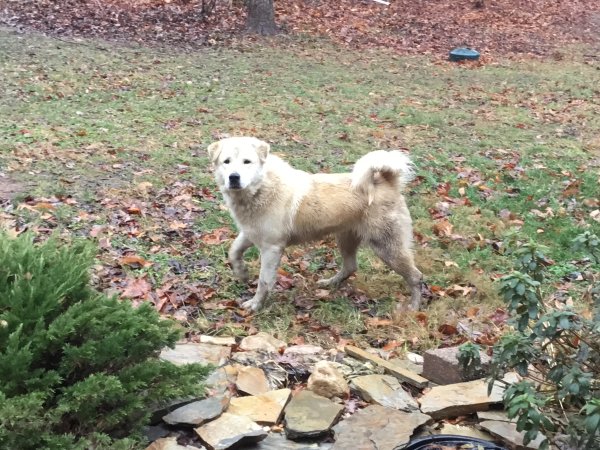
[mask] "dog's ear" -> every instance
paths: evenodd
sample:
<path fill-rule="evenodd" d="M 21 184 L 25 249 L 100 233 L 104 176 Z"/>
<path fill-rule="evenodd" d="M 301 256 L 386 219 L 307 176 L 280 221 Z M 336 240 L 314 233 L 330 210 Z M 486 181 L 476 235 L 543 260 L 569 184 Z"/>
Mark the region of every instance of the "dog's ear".
<path fill-rule="evenodd" d="M 213 163 L 217 160 L 221 151 L 221 146 L 219 141 L 218 141 L 211 144 L 207 147 L 207 151 L 210 159 Z"/>
<path fill-rule="evenodd" d="M 263 141 L 259 141 L 256 150 L 259 157 L 260 161 L 264 163 L 270 151 L 270 145 L 267 143 Z"/>

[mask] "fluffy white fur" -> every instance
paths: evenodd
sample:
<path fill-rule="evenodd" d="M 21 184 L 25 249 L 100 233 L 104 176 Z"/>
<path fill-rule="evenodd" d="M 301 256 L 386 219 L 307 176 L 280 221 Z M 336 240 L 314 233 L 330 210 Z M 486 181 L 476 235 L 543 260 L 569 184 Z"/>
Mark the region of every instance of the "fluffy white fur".
<path fill-rule="evenodd" d="M 351 174 L 311 174 L 295 169 L 281 159 L 269 153 L 270 145 L 253 137 L 234 137 L 215 142 L 208 147 L 208 153 L 215 167 L 215 178 L 240 232 L 229 250 L 229 258 L 234 274 L 243 280 L 248 280 L 248 273 L 243 260 L 243 253 L 252 245 L 258 246 L 261 254 L 261 265 L 257 291 L 254 298 L 244 303 L 243 307 L 253 310 L 259 309 L 275 283 L 277 269 L 286 246 L 320 239 L 330 234 L 335 234 L 343 259 L 342 269 L 332 278 L 319 282 L 323 285 L 338 285 L 357 270 L 356 255 L 359 245 L 369 245 L 383 261 L 405 279 L 411 290 L 411 308 L 418 309 L 421 303 L 420 289 L 422 276 L 414 263 L 412 249 L 412 221 L 402 193 L 413 174 L 410 158 L 398 151 L 375 151 L 367 154 L 358 160 Z"/>

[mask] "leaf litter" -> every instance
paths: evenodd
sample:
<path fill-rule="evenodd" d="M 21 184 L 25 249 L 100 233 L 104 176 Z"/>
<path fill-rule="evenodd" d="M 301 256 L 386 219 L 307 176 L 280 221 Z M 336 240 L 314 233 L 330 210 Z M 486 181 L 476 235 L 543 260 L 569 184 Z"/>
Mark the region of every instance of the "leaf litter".
<path fill-rule="evenodd" d="M 406 0 L 391 0 L 389 6 L 358 0 L 275 0 L 276 20 L 284 31 L 329 37 L 337 43 L 359 48 L 390 48 L 405 54 L 437 54 L 446 57 L 450 49 L 459 46 L 467 46 L 478 49 L 485 56 L 525 54 L 562 57 L 560 46 L 596 42 L 600 38 L 596 22 L 600 9 L 597 0 L 572 0 L 568 2 L 556 0 L 504 0 L 482 1 L 464 0 L 437 2 Z M 105 0 L 12 0 L 4 3 L 7 24 L 61 36 L 98 38 L 148 44 L 193 47 L 233 42 L 242 38 L 246 11 L 242 2 L 218 2 L 212 15 L 203 14 L 201 0 Z"/>

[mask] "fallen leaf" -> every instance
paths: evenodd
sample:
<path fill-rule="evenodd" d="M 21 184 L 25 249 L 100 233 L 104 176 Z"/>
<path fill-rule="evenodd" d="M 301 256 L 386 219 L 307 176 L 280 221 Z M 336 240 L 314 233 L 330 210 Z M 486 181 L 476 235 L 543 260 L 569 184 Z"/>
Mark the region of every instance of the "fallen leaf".
<path fill-rule="evenodd" d="M 382 347 L 382 349 L 389 352 L 395 349 L 403 344 L 403 341 L 394 340 L 390 340 L 387 344 Z"/>
<path fill-rule="evenodd" d="M 210 233 L 203 235 L 200 239 L 207 245 L 217 245 L 229 239 L 230 231 L 228 227 L 223 227 L 214 230 Z"/>
<path fill-rule="evenodd" d="M 581 180 L 575 179 L 567 184 L 566 188 L 563 191 L 561 195 L 564 198 L 569 197 L 573 197 L 579 194 L 581 184 Z"/>
<path fill-rule="evenodd" d="M 458 332 L 457 328 L 453 325 L 447 324 L 443 324 L 438 327 L 438 331 L 445 335 L 454 335 L 458 333 Z"/>
<path fill-rule="evenodd" d="M 119 264 L 123 266 L 124 265 L 144 267 L 149 267 L 153 265 L 153 263 L 139 256 L 135 255 L 129 255 L 123 257 L 119 259 Z"/>
<path fill-rule="evenodd" d="M 477 316 L 480 310 L 480 308 L 478 307 L 472 307 L 467 310 L 466 315 L 469 318 L 473 318 Z"/>
<path fill-rule="evenodd" d="M 318 289 L 314 291 L 314 296 L 319 299 L 323 299 L 329 297 L 330 293 L 330 291 L 325 289 Z"/>
<path fill-rule="evenodd" d="M 422 312 L 418 312 L 415 314 L 415 318 L 420 325 L 424 327 L 426 327 L 428 323 L 428 317 L 426 313 Z"/>
<path fill-rule="evenodd" d="M 497 325 L 501 325 L 505 323 L 508 319 L 509 315 L 505 310 L 501 308 L 497 308 L 495 312 L 491 315 L 489 317 L 490 320 Z"/>
<path fill-rule="evenodd" d="M 175 231 L 187 228 L 187 224 L 184 223 L 176 220 L 175 220 L 169 223 L 169 229 Z"/>
<path fill-rule="evenodd" d="M 391 326 L 393 323 L 391 319 L 386 319 L 377 317 L 367 318 L 366 322 L 368 326 L 376 328 L 377 327 L 384 327 Z"/>
<path fill-rule="evenodd" d="M 145 296 L 151 289 L 151 285 L 145 278 L 129 279 L 128 284 L 122 293 L 122 297 L 129 298 L 136 298 Z"/>
<path fill-rule="evenodd" d="M 440 237 L 446 237 L 451 235 L 452 234 L 453 226 L 447 219 L 444 219 L 437 222 L 433 225 L 433 230 L 434 234 Z"/>

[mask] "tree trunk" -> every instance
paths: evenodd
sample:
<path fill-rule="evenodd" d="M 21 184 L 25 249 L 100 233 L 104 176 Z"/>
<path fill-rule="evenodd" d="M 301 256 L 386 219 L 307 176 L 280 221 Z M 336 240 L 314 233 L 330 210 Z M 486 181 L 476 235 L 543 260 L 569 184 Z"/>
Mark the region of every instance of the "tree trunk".
<path fill-rule="evenodd" d="M 251 33 L 265 35 L 271 35 L 275 34 L 279 31 L 274 18 L 274 9 L 273 0 L 246 0 L 248 13 L 246 23 L 246 31 Z"/>

